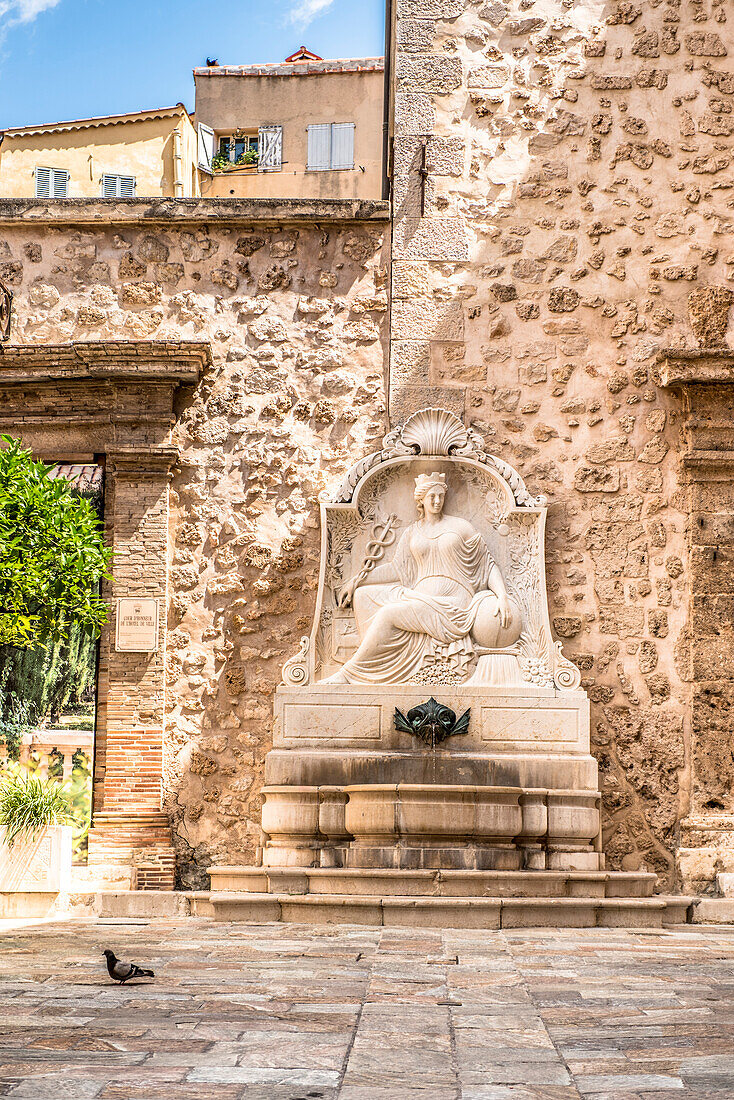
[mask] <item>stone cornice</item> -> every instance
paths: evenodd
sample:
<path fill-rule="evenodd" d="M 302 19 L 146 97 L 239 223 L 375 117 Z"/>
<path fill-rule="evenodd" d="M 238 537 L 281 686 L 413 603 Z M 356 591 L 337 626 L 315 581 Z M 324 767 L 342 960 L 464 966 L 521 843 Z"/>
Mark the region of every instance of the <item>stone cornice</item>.
<path fill-rule="evenodd" d="M 151 478 L 170 476 L 179 454 L 178 448 L 171 445 L 121 447 L 113 444 L 105 449 L 109 468 L 119 476 L 139 478 L 143 476 Z"/>
<path fill-rule="evenodd" d="M 136 382 L 196 384 L 204 369 L 212 365 L 211 345 L 206 341 L 80 341 L 63 344 L 35 345 L 0 345 L 0 385 L 55 382 L 88 382 L 96 380 L 131 380 Z"/>
<path fill-rule="evenodd" d="M 664 349 L 659 352 L 656 360 L 661 387 L 683 387 L 689 385 L 712 384 L 734 384 L 734 350 L 728 347 L 706 349 Z"/>
<path fill-rule="evenodd" d="M 390 204 L 379 200 L 265 199 L 222 198 L 186 199 L 156 197 L 145 199 L 73 199 L 41 200 L 29 198 L 15 199 L 0 199 L 0 223 L 3 227 L 41 225 L 99 228 L 133 226 L 230 226 L 244 229 L 249 225 L 301 224 L 306 225 L 370 223 L 387 223 L 390 217 Z"/>
<path fill-rule="evenodd" d="M 722 450 L 695 450 L 682 456 L 681 461 L 683 469 L 689 478 L 700 481 L 734 482 L 734 452 Z"/>

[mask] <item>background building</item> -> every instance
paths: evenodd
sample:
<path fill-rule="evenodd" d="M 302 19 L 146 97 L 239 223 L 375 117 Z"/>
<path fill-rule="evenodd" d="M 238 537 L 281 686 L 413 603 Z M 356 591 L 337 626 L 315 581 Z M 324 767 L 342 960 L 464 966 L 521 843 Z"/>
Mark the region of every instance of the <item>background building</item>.
<path fill-rule="evenodd" d="M 39 198 L 98 197 L 121 198 L 165 196 L 176 197 L 194 197 L 200 195 L 196 156 L 196 133 L 184 105 L 178 104 L 172 107 L 126 114 L 15 128 L 0 132 L 0 196 L 8 198 L 35 197 Z"/>
<path fill-rule="evenodd" d="M 384 59 L 378 58 L 324 60 L 302 48 L 282 63 L 241 66 L 210 66 L 194 69 L 202 194 L 207 197 L 332 198 L 379 198 L 381 194 L 381 169 Z"/>

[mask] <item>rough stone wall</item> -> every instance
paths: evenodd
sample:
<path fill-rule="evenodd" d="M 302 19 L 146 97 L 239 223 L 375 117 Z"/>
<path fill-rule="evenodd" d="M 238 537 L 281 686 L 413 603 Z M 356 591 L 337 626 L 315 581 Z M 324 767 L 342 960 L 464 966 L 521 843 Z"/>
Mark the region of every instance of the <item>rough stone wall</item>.
<path fill-rule="evenodd" d="M 168 698 L 164 744 L 164 807 L 171 815 L 182 883 L 200 885 L 209 862 L 251 862 L 258 841 L 263 759 L 270 745 L 273 694 L 284 660 L 295 652 L 300 635 L 310 629 L 318 570 L 318 500 L 384 433 L 383 339 L 387 305 L 384 224 L 210 227 L 203 221 L 187 227 L 43 227 L 0 224 L 0 275 L 15 291 L 13 343 L 53 343 L 84 339 L 211 340 L 215 366 L 197 387 L 180 392 L 173 438 L 182 451 L 172 482 L 167 668 Z"/>
<path fill-rule="evenodd" d="M 671 886 L 678 824 L 687 811 L 690 779 L 687 694 L 675 656 L 685 639 L 685 526 L 676 467 L 681 417 L 679 400 L 656 386 L 655 355 L 664 346 L 694 345 L 686 302 L 692 289 L 734 278 L 731 205 L 734 86 L 734 36 L 724 0 L 614 0 L 396 0 L 395 173 L 391 418 L 431 399 L 463 413 L 549 502 L 548 577 L 553 627 L 580 668 L 592 701 L 592 748 L 599 761 L 605 811 L 606 850 L 612 867 L 655 869 Z M 421 144 L 425 140 L 427 173 L 421 218 Z"/>

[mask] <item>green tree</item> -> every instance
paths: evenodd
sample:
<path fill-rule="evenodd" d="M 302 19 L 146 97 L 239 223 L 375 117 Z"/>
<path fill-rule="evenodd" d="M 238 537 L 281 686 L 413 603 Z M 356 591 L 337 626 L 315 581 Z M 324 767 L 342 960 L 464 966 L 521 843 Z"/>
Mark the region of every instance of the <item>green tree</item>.
<path fill-rule="evenodd" d="M 38 721 L 48 718 L 54 724 L 70 704 L 74 706 L 93 701 L 95 682 L 97 639 L 92 629 L 71 623 L 67 638 L 34 649 L 0 646 L 0 737 L 4 717 L 13 713 L 12 699 L 22 700 L 27 710 L 37 716 Z"/>
<path fill-rule="evenodd" d="M 83 628 L 96 637 L 107 618 L 108 607 L 98 594 L 99 581 L 106 577 L 111 553 L 104 545 L 100 521 L 94 506 L 73 491 L 65 479 L 51 477 L 51 467 L 34 460 L 21 441 L 2 435 L 3 448 L 0 452 L 0 643 L 26 649 L 38 648 L 52 642 L 68 642 L 75 628 Z"/>

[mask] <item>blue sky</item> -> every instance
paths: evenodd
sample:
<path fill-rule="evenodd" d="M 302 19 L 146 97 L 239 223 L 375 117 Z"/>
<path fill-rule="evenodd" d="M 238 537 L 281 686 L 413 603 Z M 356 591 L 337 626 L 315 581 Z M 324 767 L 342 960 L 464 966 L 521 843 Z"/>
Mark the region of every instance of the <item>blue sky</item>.
<path fill-rule="evenodd" d="M 281 60 L 302 44 L 324 57 L 382 55 L 383 47 L 384 0 L 209 0 L 123 0 L 0 0 L 0 128 L 132 111 L 183 102 L 191 111 L 194 107 L 191 68 L 205 63 L 207 55 L 229 65 Z"/>

